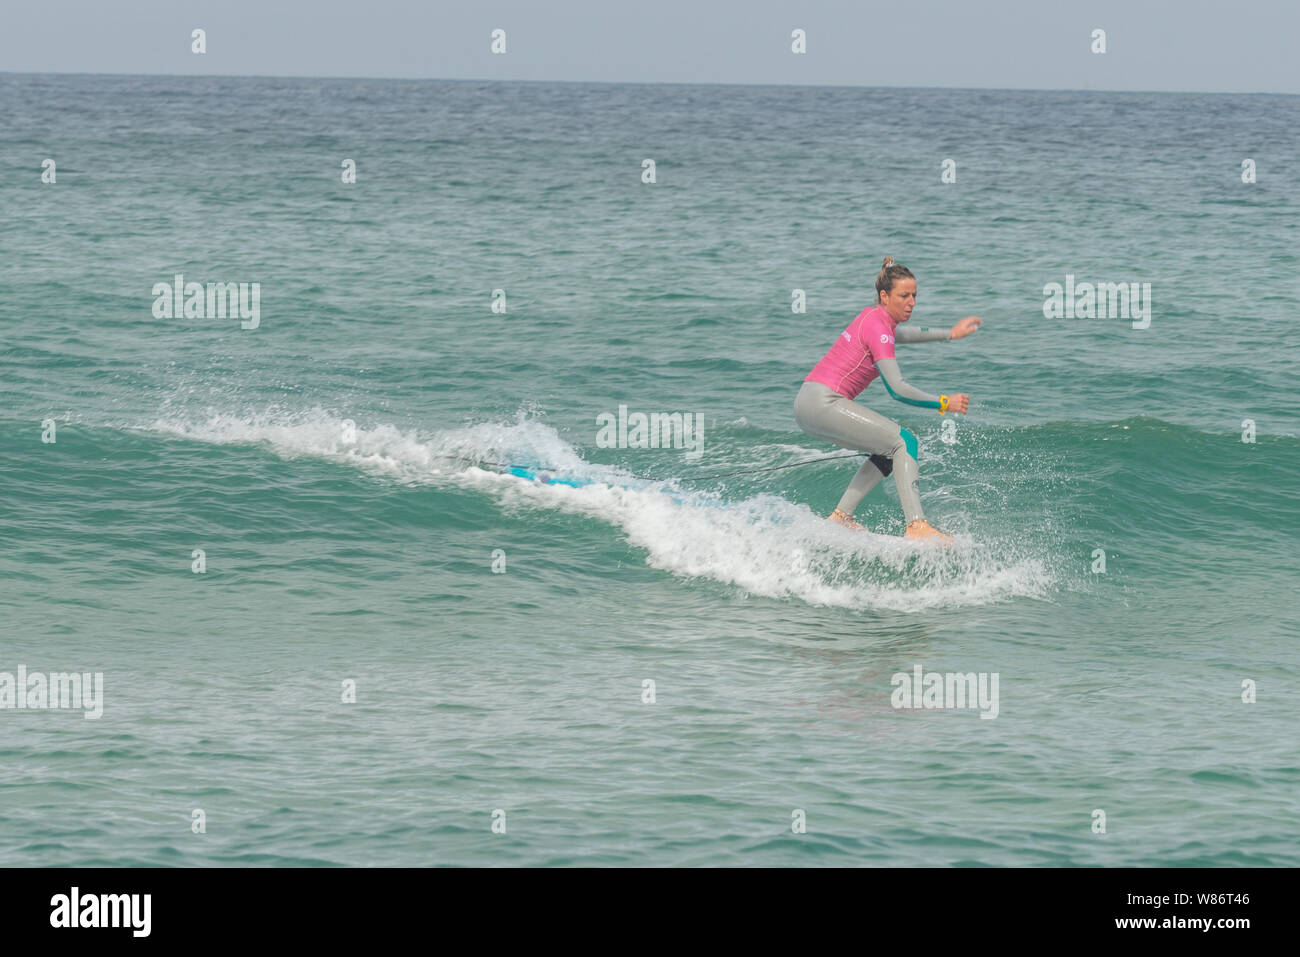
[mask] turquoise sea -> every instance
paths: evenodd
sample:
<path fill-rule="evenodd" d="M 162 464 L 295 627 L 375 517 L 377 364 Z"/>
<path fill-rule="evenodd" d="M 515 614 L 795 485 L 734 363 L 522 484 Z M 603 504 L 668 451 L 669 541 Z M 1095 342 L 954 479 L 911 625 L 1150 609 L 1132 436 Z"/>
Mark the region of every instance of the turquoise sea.
<path fill-rule="evenodd" d="M 696 865 L 1295 866 L 1300 863 L 1297 307 L 1300 303 L 1300 98 L 1291 96 L 0 74 L 0 706 L 5 673 L 102 673 L 101 717 L 77 708 L 0 707 L 0 865 Z M 978 314 L 982 330 L 957 342 L 898 346 L 901 370 L 920 389 L 971 394 L 970 415 L 944 417 L 896 403 L 876 383 L 859 400 L 917 433 L 926 517 L 959 539 L 949 550 L 907 542 L 891 477 L 858 510 L 867 534 L 825 522 L 858 461 L 797 429 L 791 407 L 804 375 L 864 306 L 886 254 L 918 275 L 917 326 L 945 326 Z M 1070 283 L 1150 283 L 1148 325 L 1118 317 L 1046 318 L 1044 286 Z M 596 423 L 619 410 L 699 415 L 704 450 L 606 447 Z M 257 328 L 233 316 L 155 316 L 155 284 L 258 283 Z M 895 677 L 996 674 L 997 708 L 895 706 Z M 543 485 L 500 474 L 491 463 L 546 467 L 594 485 Z"/>

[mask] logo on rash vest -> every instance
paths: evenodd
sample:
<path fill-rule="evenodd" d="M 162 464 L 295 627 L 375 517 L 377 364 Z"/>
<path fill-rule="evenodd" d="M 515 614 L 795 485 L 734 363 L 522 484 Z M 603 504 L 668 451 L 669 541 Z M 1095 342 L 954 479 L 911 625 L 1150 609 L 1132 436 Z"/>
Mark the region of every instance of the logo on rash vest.
<path fill-rule="evenodd" d="M 842 337 L 847 341 L 851 342 L 851 335 L 847 329 L 842 333 Z"/>
<path fill-rule="evenodd" d="M 893 343 L 895 338 L 886 334 L 882 334 L 880 339 L 881 343 Z"/>

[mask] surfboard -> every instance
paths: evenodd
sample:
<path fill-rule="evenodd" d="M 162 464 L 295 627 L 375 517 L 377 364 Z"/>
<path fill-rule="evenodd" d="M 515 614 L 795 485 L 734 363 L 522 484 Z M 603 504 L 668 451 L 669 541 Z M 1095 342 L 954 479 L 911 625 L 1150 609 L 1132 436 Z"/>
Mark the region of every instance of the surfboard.
<path fill-rule="evenodd" d="M 505 474 L 546 485 L 561 485 L 576 488 L 595 486 L 616 489 L 636 490 L 637 486 L 602 481 L 578 479 L 563 475 L 550 470 L 520 466 L 508 466 L 501 471 Z M 701 501 L 687 498 L 668 490 L 663 490 L 676 504 L 694 507 L 717 508 L 727 509 L 732 507 L 730 503 L 717 501 Z"/>
<path fill-rule="evenodd" d="M 563 485 L 577 488 L 597 484 L 609 484 L 566 477 L 547 470 L 529 468 L 517 466 L 511 466 L 505 470 L 505 474 L 549 485 Z"/>

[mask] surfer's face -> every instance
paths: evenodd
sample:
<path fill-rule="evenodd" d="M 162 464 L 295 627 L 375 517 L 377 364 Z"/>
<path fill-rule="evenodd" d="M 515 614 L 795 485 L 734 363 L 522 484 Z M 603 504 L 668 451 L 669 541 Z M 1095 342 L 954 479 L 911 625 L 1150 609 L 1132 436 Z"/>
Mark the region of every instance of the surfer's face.
<path fill-rule="evenodd" d="M 903 278 L 894 282 L 892 290 L 880 292 L 880 302 L 886 309 L 895 322 L 905 322 L 910 316 L 915 304 L 917 286 L 914 278 Z"/>

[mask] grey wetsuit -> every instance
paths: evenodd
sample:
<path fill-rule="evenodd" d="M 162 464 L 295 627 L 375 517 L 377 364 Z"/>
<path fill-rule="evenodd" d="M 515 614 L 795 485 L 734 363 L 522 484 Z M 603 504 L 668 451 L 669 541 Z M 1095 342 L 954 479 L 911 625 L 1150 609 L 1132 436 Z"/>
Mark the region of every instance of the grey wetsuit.
<path fill-rule="evenodd" d="M 871 453 L 852 479 L 837 506 L 850 516 L 863 499 L 881 479 L 892 472 L 907 524 L 923 518 L 918 489 L 917 441 L 914 435 L 890 419 L 818 382 L 804 381 L 796 399 L 794 409 L 796 422 L 805 432 L 846 448 Z M 892 397 L 907 404 L 937 409 L 941 399 L 910 386 L 901 376 L 896 359 L 882 358 L 875 366 Z M 911 329 L 900 326 L 895 330 L 896 342 L 942 341 L 948 339 L 948 330 Z"/>

